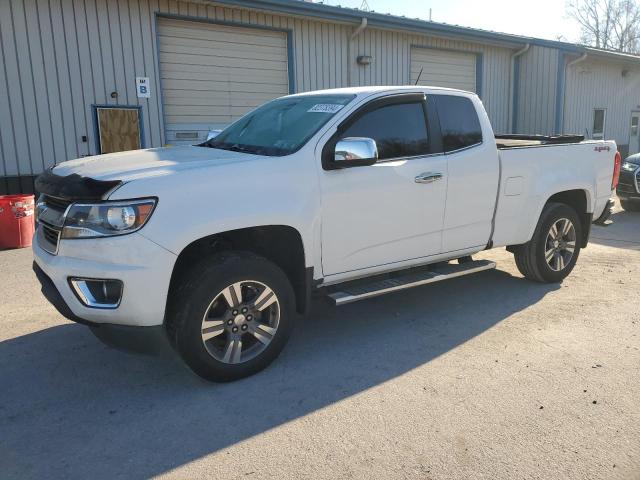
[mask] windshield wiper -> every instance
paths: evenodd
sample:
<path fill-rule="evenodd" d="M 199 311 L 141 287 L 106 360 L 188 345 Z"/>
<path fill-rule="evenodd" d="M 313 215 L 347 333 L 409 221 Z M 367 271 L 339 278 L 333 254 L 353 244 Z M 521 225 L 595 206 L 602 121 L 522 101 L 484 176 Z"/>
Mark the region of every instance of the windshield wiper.
<path fill-rule="evenodd" d="M 262 147 L 248 145 L 238 144 L 228 145 L 230 144 L 210 144 L 209 146 L 213 148 L 218 148 L 226 150 L 239 152 L 243 153 L 258 154 L 262 154 L 267 150 Z"/>

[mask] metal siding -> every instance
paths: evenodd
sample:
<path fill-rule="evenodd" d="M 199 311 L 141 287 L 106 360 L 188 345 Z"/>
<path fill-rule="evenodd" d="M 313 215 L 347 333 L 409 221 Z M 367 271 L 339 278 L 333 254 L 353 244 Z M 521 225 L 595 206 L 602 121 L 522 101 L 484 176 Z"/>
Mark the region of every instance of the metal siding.
<path fill-rule="evenodd" d="M 520 75 L 517 100 L 518 104 L 516 123 L 516 133 L 529 134 L 553 134 L 555 129 L 556 95 L 559 50 L 537 46 L 532 46 L 528 51 L 520 57 Z"/>
<path fill-rule="evenodd" d="M 45 167 L 78 156 L 96 153 L 92 104 L 141 106 L 145 147 L 161 146 L 165 143 L 161 87 L 156 38 L 156 14 L 171 14 L 291 30 L 292 77 L 297 91 L 346 86 L 350 77 L 352 85 L 410 84 L 411 45 L 419 45 L 482 55 L 482 100 L 497 131 L 507 131 L 509 66 L 510 49 L 466 41 L 439 38 L 422 34 L 369 27 L 354 39 L 349 59 L 349 39 L 357 24 L 283 15 L 220 5 L 209 2 L 162 0 L 13 0 L 0 2 L 0 52 L 2 63 L 0 70 L 0 175 L 37 174 Z M 152 96 L 148 99 L 138 99 L 135 92 L 135 76 L 149 76 Z M 356 65 L 357 55 L 369 55 L 374 58 L 370 66 Z M 114 99 L 109 95 L 114 91 L 119 95 Z M 522 115 L 528 109 L 521 106 Z"/>
<path fill-rule="evenodd" d="M 606 108 L 605 138 L 614 140 L 620 145 L 627 145 L 629 140 L 630 119 L 632 110 L 640 110 L 640 70 L 612 62 L 597 62 L 587 60 L 568 68 L 566 74 L 566 95 L 564 105 L 564 133 L 591 134 L 593 118 L 593 109 L 598 108 Z M 622 76 L 622 70 L 628 70 L 627 77 Z"/>
<path fill-rule="evenodd" d="M 5 158 L 6 168 L 6 175 L 27 175 L 31 174 L 29 143 L 27 137 L 28 125 L 23 104 L 22 75 L 18 65 L 18 54 L 16 46 L 12 2 L 0 2 L 0 31 L 3 54 L 4 77 L 8 108 L 2 110 L 3 123 L 3 141 L 11 134 L 7 147 L 12 143 L 11 153 Z M 9 119 L 4 119 L 7 113 L 9 114 Z"/>

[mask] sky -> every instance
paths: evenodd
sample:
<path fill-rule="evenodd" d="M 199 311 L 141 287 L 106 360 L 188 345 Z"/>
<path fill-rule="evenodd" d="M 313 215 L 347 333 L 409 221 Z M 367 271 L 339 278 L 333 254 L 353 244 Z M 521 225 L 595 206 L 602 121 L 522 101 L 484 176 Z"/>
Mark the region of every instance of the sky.
<path fill-rule="evenodd" d="M 573 20 L 567 18 L 565 11 L 565 0 L 484 0 L 367 0 L 370 8 L 378 13 L 388 13 L 414 18 L 429 19 L 429 10 L 431 9 L 433 21 L 532 37 L 556 40 L 561 36 L 563 41 L 575 42 L 579 41 L 579 29 Z M 323 3 L 360 9 L 363 0 L 324 0 Z"/>

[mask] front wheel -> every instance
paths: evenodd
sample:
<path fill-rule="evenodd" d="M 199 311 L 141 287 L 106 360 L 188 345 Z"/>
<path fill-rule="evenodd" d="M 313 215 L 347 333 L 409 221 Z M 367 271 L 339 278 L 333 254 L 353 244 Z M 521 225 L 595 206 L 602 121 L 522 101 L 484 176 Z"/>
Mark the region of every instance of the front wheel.
<path fill-rule="evenodd" d="M 556 203 L 549 203 L 544 208 L 531 240 L 525 244 L 515 247 L 514 252 L 516 264 L 520 272 L 528 279 L 545 283 L 553 283 L 560 282 L 569 275 L 576 263 L 581 249 L 580 244 L 582 234 L 580 221 L 574 209 L 567 205 Z"/>
<path fill-rule="evenodd" d="M 232 252 L 218 255 L 193 268 L 183 276 L 183 280 L 176 290 L 167 324 L 169 335 L 182 358 L 195 373 L 208 380 L 221 382 L 239 379 L 253 374 L 267 367 L 278 355 L 286 343 L 293 324 L 295 310 L 293 290 L 286 276 L 279 267 L 266 259 L 247 252 Z"/>

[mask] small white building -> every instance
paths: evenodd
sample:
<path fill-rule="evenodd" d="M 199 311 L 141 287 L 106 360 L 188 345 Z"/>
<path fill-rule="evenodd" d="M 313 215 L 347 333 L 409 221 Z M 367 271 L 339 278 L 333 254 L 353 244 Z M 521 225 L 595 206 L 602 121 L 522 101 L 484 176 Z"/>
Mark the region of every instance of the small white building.
<path fill-rule="evenodd" d="M 0 8 L 0 194 L 32 191 L 34 177 L 54 164 L 77 157 L 114 151 L 203 141 L 208 129 L 223 127 L 263 102 L 288 93 L 353 85 L 393 85 L 418 83 L 473 90 L 482 98 L 497 133 L 580 133 L 592 138 L 616 139 L 623 154 L 639 152 L 638 124 L 640 117 L 640 57 L 593 49 L 571 44 L 511 35 L 294 0 L 190 0 L 2 0 Z"/>

